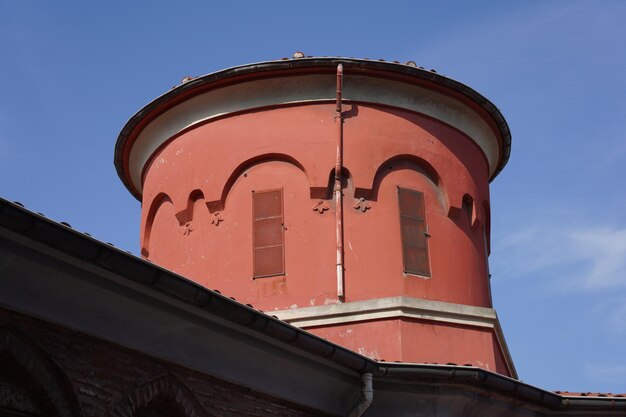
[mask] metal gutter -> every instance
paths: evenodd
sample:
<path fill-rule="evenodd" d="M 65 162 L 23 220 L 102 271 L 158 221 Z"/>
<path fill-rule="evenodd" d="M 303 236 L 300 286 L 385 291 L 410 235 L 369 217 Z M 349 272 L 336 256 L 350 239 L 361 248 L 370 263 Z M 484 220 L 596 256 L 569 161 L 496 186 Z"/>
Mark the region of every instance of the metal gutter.
<path fill-rule="evenodd" d="M 561 408 L 565 410 L 585 410 L 589 411 L 600 410 L 604 410 L 621 411 L 626 412 L 626 398 L 622 397 L 562 397 L 562 401 Z"/>
<path fill-rule="evenodd" d="M 509 398 L 536 406 L 555 413 L 626 411 L 626 397 L 581 397 L 563 396 L 484 369 L 467 366 L 377 362 L 284 322 L 217 292 L 203 287 L 174 273 L 73 229 L 69 225 L 58 223 L 30 211 L 17 204 L 0 198 L 0 227 L 21 235 L 83 261 L 112 272 L 122 277 L 189 305 L 251 329 L 310 354 L 326 359 L 341 367 L 360 374 L 371 373 L 377 381 L 409 381 L 423 383 L 469 386 L 489 392 L 496 392 Z"/>
<path fill-rule="evenodd" d="M 376 375 L 380 378 L 391 378 L 407 380 L 434 381 L 477 386 L 490 391 L 494 390 L 502 394 L 552 409 L 561 407 L 561 396 L 556 394 L 499 374 L 479 368 L 453 365 L 421 365 L 417 366 L 408 364 L 390 364 L 378 367 L 384 373 Z"/>
<path fill-rule="evenodd" d="M 409 76 L 421 80 L 431 82 L 439 86 L 448 88 L 466 97 L 484 109 L 492 118 L 502 139 L 500 161 L 490 180 L 494 179 L 508 162 L 511 149 L 511 134 L 508 124 L 499 110 L 493 103 L 476 91 L 463 83 L 439 74 L 434 71 L 410 65 L 387 61 L 336 57 L 307 57 L 295 59 L 287 59 L 248 64 L 226 69 L 195 78 L 173 88 L 146 105 L 128 120 L 119 135 L 115 145 L 114 162 L 118 175 L 126 187 L 137 199 L 141 201 L 141 195 L 134 188 L 126 177 L 124 161 L 124 150 L 131 135 L 144 119 L 156 111 L 162 111 L 161 107 L 173 102 L 186 94 L 192 95 L 194 89 L 200 91 L 219 81 L 231 79 L 242 76 L 300 69 L 304 70 L 316 68 L 331 71 L 340 64 L 351 70 L 371 70 L 385 72 L 391 75 Z"/>

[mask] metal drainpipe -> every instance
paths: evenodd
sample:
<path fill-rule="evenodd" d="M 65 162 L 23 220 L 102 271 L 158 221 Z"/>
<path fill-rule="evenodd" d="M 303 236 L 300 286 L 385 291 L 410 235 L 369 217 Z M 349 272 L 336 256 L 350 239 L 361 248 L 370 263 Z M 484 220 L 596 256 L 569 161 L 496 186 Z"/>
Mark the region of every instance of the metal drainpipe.
<path fill-rule="evenodd" d="M 337 291 L 339 300 L 343 302 L 344 296 L 344 279 L 343 226 L 342 222 L 343 212 L 342 180 L 343 144 L 343 128 L 342 105 L 343 64 L 338 64 L 337 69 L 336 106 L 335 121 L 337 125 L 337 153 L 334 173 L 335 177 L 334 190 L 334 194 L 336 209 L 336 244 L 337 248 L 336 259 Z"/>
<path fill-rule="evenodd" d="M 348 417 L 360 417 L 370 406 L 373 400 L 373 385 L 372 383 L 373 377 L 371 373 L 366 373 L 361 376 L 362 385 L 361 392 L 361 396 L 357 404 L 354 408 L 350 413 Z"/>

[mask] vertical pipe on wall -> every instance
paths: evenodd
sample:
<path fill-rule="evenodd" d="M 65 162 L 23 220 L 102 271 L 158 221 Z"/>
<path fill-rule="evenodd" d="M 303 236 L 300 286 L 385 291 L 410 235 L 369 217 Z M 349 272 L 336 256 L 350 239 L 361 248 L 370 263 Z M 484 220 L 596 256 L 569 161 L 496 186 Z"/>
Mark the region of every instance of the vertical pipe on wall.
<path fill-rule="evenodd" d="M 373 377 L 372 373 L 366 373 L 361 376 L 362 387 L 361 390 L 361 395 L 357 404 L 350 413 L 347 417 L 361 417 L 370 406 L 373 400 L 374 395 L 373 386 Z"/>
<path fill-rule="evenodd" d="M 335 121 L 337 125 L 337 152 L 335 168 L 334 196 L 336 208 L 336 239 L 337 247 L 336 260 L 337 282 L 337 288 L 338 298 L 343 301 L 344 295 L 344 280 L 343 227 L 342 221 L 343 213 L 342 182 L 343 144 L 343 128 L 342 103 L 343 64 L 337 65 L 337 78 L 336 101 Z"/>

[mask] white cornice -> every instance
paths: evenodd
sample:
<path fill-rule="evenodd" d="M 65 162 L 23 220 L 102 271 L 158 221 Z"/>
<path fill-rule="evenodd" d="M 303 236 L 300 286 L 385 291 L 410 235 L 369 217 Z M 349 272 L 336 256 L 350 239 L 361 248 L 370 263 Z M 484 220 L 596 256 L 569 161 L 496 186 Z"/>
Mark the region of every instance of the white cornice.
<path fill-rule="evenodd" d="M 393 317 L 400 317 L 414 318 L 492 328 L 497 320 L 495 310 L 487 308 L 400 296 L 318 306 L 307 307 L 275 311 L 271 313 L 281 319 L 299 327 L 310 327 Z"/>
<path fill-rule="evenodd" d="M 380 319 L 401 318 L 410 318 L 492 329 L 500 346 L 503 355 L 512 376 L 516 378 L 517 374 L 495 310 L 491 308 L 481 307 L 437 301 L 402 296 L 392 297 L 351 302 L 273 311 L 271 314 L 295 326 L 305 329 L 320 326 L 326 326 Z"/>
<path fill-rule="evenodd" d="M 299 75 L 275 78 L 258 79 L 208 91 L 189 99 L 166 111 L 148 124 L 141 132 L 132 146 L 129 158 L 129 172 L 133 184 L 140 193 L 142 189 L 141 176 L 144 166 L 157 149 L 168 140 L 181 132 L 194 126 L 231 113 L 278 105 L 331 101 L 335 99 L 335 81 L 333 75 Z M 416 85 L 367 76 L 351 75 L 345 79 L 344 100 L 386 105 L 407 109 L 427 115 L 443 122 L 463 132 L 478 144 L 488 158 L 491 176 L 498 167 L 500 152 L 498 140 L 485 121 L 468 106 L 444 94 Z"/>

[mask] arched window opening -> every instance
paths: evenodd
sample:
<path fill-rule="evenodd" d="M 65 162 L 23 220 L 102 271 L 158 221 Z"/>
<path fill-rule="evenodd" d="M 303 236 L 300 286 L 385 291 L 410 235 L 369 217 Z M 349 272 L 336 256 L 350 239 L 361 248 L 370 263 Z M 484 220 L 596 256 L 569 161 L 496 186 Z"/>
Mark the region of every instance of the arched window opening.
<path fill-rule="evenodd" d="M 474 212 L 474 208 L 473 199 L 470 195 L 466 194 L 463 197 L 462 202 L 462 206 L 464 214 L 465 213 L 468 223 L 470 227 L 473 225 L 475 216 Z"/>
<path fill-rule="evenodd" d="M 37 346 L 35 342 L 29 339 L 16 330 L 6 328 L 0 328 L 0 417 L 74 417 L 80 414 L 80 408 L 68 379 L 59 367 L 47 357 L 46 353 Z"/>
<path fill-rule="evenodd" d="M 215 417 L 210 413 L 206 412 L 195 397 L 191 390 L 172 375 L 167 374 L 155 378 L 139 385 L 130 392 L 126 392 L 110 411 L 108 417 Z"/>

